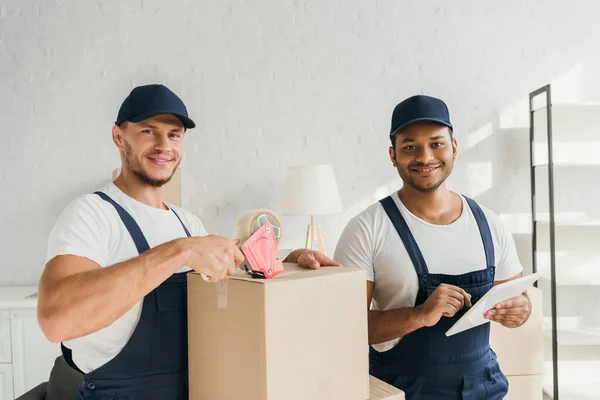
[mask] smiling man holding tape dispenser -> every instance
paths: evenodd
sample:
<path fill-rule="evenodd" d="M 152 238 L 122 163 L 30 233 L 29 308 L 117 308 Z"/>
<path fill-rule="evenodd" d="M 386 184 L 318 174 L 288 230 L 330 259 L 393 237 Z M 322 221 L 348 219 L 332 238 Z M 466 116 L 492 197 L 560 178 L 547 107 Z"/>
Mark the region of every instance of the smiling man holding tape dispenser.
<path fill-rule="evenodd" d="M 245 259 L 234 240 L 207 234 L 199 218 L 177 206 L 164 204 L 164 185 L 170 180 L 180 163 L 186 130 L 196 127 L 180 98 L 163 85 L 147 85 L 135 88 L 123 102 L 112 130 L 112 138 L 120 153 L 122 164 L 120 177 L 97 192 L 78 197 L 66 207 L 50 234 L 46 266 L 39 285 L 38 320 L 46 336 L 53 342 L 61 342 L 64 358 L 70 366 L 81 374 L 82 381 L 76 382 L 73 397 L 78 390 L 78 399 L 99 399 L 114 398 L 187 400 L 187 271 L 194 270 L 217 282 L 233 272 Z M 312 268 L 338 264 L 314 250 L 295 250 L 285 260 Z"/>

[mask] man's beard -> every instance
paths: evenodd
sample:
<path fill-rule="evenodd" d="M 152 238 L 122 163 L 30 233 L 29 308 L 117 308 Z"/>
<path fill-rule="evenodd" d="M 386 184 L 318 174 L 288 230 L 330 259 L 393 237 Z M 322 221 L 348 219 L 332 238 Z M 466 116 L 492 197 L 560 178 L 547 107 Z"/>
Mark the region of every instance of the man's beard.
<path fill-rule="evenodd" d="M 419 185 L 414 179 L 411 173 L 412 168 L 427 168 L 431 165 L 418 163 L 409 165 L 408 169 L 403 169 L 398 166 L 397 168 L 398 172 L 404 183 L 422 193 L 431 193 L 438 189 L 446 180 L 453 170 L 453 158 L 447 163 L 439 160 L 439 168 L 441 175 L 440 179 L 427 186 Z"/>
<path fill-rule="evenodd" d="M 152 186 L 156 187 L 160 187 L 164 185 L 170 181 L 180 164 L 181 158 L 168 178 L 164 179 L 154 179 L 146 174 L 143 170 L 139 162 L 135 159 L 133 154 L 133 150 L 130 144 L 125 140 L 125 162 L 127 167 L 130 171 L 144 182 Z"/>

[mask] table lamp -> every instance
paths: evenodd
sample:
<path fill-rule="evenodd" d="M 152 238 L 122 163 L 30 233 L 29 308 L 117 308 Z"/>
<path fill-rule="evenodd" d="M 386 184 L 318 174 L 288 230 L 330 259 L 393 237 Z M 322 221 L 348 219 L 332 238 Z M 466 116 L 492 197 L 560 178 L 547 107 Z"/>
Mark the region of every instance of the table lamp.
<path fill-rule="evenodd" d="M 314 216 L 341 212 L 341 203 L 333 168 L 331 165 L 315 165 L 311 166 L 288 168 L 286 172 L 285 185 L 284 214 L 289 215 L 310 215 L 310 223 L 307 230 L 306 243 L 306 248 L 318 250 L 325 254 L 322 236 L 319 227 L 314 222 Z"/>

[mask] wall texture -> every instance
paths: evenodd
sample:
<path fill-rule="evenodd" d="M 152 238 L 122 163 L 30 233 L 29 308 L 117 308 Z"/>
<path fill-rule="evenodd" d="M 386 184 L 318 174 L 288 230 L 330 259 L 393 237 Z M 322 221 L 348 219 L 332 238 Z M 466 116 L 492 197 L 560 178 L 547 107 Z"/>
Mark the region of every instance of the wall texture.
<path fill-rule="evenodd" d="M 529 265 L 529 168 L 527 93 L 547 83 L 554 82 L 557 101 L 600 99 L 597 78 L 600 4 L 596 1 L 522 0 L 493 1 L 301 0 L 257 1 L 237 0 L 116 1 L 0 0 L 0 285 L 36 284 L 43 267 L 47 236 L 58 214 L 70 199 L 105 184 L 120 160 L 109 133 L 120 103 L 135 85 L 158 82 L 168 85 L 182 97 L 199 126 L 186 137 L 186 153 L 182 168 L 183 203 L 188 209 L 198 214 L 212 233 L 234 236 L 236 219 L 247 210 L 265 206 L 281 213 L 285 167 L 327 162 L 335 167 L 345 212 L 318 218 L 330 253 L 348 218 L 401 185 L 387 158 L 389 119 L 395 103 L 412 94 L 423 93 L 444 97 L 450 107 L 460 145 L 460 158 L 450 184 L 454 189 L 474 197 L 504 216 L 514 230 L 524 264 Z M 302 246 L 308 218 L 285 217 L 284 245 Z"/>

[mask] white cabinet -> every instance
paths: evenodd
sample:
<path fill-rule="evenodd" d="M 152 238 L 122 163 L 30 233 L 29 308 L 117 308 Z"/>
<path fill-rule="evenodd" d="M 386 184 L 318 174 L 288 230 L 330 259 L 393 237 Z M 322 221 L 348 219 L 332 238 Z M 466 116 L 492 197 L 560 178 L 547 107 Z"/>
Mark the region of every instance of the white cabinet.
<path fill-rule="evenodd" d="M 0 363 L 11 363 L 11 340 L 9 311 L 7 310 L 0 309 Z"/>
<path fill-rule="evenodd" d="M 14 399 L 13 394 L 13 384 L 12 371 L 11 364 L 0 364 L 0 400 L 9 400 Z"/>
<path fill-rule="evenodd" d="M 37 320 L 37 298 L 30 296 L 36 292 L 36 287 L 22 287 L 14 288 L 0 287 L 0 400 L 12 400 L 20 396 L 41 383 L 47 381 L 55 359 L 60 353 L 60 345 L 48 341 L 43 334 Z"/>
<path fill-rule="evenodd" d="M 36 313 L 36 309 L 31 308 L 10 309 L 13 364 L 13 388 L 15 397 L 19 396 L 40 383 L 48 380 L 49 374 L 55 359 L 60 353 L 60 345 L 51 343 L 46 339 L 38 325 Z"/>

